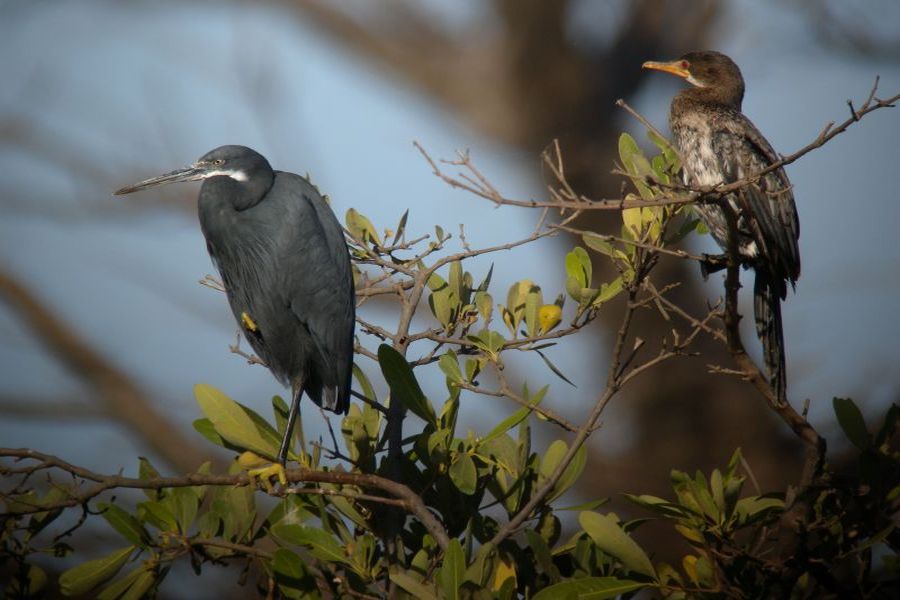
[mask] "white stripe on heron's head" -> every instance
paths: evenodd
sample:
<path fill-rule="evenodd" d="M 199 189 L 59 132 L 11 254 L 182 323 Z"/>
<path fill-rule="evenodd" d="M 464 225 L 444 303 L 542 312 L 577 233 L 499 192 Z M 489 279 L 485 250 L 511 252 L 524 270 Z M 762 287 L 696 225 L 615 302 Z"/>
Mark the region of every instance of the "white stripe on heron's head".
<path fill-rule="evenodd" d="M 220 170 L 209 171 L 202 174 L 202 178 L 204 179 L 216 176 L 227 176 L 234 180 L 241 182 L 246 182 L 248 178 L 247 174 L 243 171 L 239 169 L 218 169 Z"/>

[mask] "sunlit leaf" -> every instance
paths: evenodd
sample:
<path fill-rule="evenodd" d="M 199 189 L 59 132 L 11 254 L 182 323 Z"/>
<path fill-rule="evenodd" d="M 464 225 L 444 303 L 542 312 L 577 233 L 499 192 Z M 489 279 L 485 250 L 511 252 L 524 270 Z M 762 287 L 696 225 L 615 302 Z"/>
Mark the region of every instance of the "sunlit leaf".
<path fill-rule="evenodd" d="M 462 548 L 458 540 L 454 538 L 450 540 L 450 544 L 444 554 L 444 560 L 436 576 L 436 579 L 443 593 L 444 600 L 458 600 L 460 597 L 460 591 L 464 578 L 466 563 Z"/>
<path fill-rule="evenodd" d="M 471 495 L 475 493 L 477 484 L 477 470 L 471 457 L 466 453 L 459 453 L 450 466 L 449 473 L 451 479 L 458 490 L 467 495 Z"/>
<path fill-rule="evenodd" d="M 585 511 L 579 514 L 579 522 L 594 542 L 602 551 L 619 560 L 625 568 L 631 571 L 655 578 L 655 571 L 647 555 L 640 547 L 622 528 L 614 516 Z"/>
<path fill-rule="evenodd" d="M 197 401 L 206 418 L 210 420 L 215 427 L 217 433 L 227 441 L 241 448 L 247 449 L 264 456 L 274 457 L 277 453 L 277 445 L 272 445 L 260 432 L 253 420 L 241 406 L 213 387 L 205 384 L 199 384 L 194 387 L 194 394 Z"/>

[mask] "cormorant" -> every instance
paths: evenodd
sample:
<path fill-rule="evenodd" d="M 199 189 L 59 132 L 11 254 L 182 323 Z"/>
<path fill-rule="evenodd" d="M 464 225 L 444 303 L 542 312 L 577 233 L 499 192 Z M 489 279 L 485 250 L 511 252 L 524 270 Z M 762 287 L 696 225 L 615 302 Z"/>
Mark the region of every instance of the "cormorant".
<path fill-rule="evenodd" d="M 745 86 L 739 67 L 726 55 L 714 51 L 690 52 L 673 62 L 645 62 L 642 67 L 663 71 L 685 79 L 692 86 L 679 92 L 671 103 L 669 121 L 683 163 L 685 184 L 695 187 L 733 183 L 754 176 L 778 161 L 779 157 L 768 142 L 741 110 Z M 786 367 L 780 302 L 786 297 L 788 281 L 794 286 L 800 274 L 799 223 L 791 185 L 784 170 L 780 167 L 719 200 L 697 203 L 696 208 L 714 238 L 723 249 L 728 248 L 728 222 L 719 202 L 726 201 L 737 216 L 738 246 L 742 263 L 755 270 L 754 309 L 757 333 L 763 345 L 765 365 L 779 401 L 786 402 Z"/>

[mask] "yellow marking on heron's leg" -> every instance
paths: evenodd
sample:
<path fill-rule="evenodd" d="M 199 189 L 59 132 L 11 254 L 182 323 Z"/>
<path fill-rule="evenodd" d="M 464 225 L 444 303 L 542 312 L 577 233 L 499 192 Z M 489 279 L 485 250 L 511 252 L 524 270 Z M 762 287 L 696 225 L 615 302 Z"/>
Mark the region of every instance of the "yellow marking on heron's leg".
<path fill-rule="evenodd" d="M 258 332 L 258 327 L 254 320 L 251 318 L 247 312 L 241 312 L 241 322 L 244 328 L 252 332 Z"/>

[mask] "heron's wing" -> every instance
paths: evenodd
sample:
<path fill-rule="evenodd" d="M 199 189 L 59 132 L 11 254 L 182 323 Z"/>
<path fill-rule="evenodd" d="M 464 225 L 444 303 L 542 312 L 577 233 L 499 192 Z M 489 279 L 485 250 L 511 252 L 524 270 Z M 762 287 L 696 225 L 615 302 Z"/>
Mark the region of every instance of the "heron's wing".
<path fill-rule="evenodd" d="M 291 189 L 303 190 L 293 200 L 286 220 L 295 231 L 290 232 L 296 249 L 290 249 L 290 256 L 280 257 L 289 266 L 284 275 L 292 312 L 307 328 L 316 348 L 309 353 L 309 365 L 316 372 L 309 375 L 310 384 L 321 383 L 321 397 L 317 399 L 314 395 L 316 390 L 309 390 L 315 399 L 320 400 L 323 407 L 339 413 L 345 412 L 348 405 L 353 359 L 353 334 L 355 322 L 355 298 L 348 250 L 340 224 L 322 196 L 306 180 L 291 174 L 279 173 L 278 177 L 289 176 L 293 179 Z"/>
<path fill-rule="evenodd" d="M 796 281 L 800 271 L 800 260 L 798 244 L 799 224 L 792 188 L 784 170 L 779 168 L 763 176 L 758 182 L 746 186 L 737 195 L 740 200 L 742 213 L 748 220 L 747 226 L 752 232 L 764 261 L 772 270 L 772 274 L 784 280 Z M 736 111 L 729 115 L 726 127 L 730 135 L 726 136 L 735 147 L 719 147 L 719 154 L 731 181 L 738 181 L 759 172 L 778 161 L 779 157 L 769 143 L 749 120 L 742 114 Z"/>

